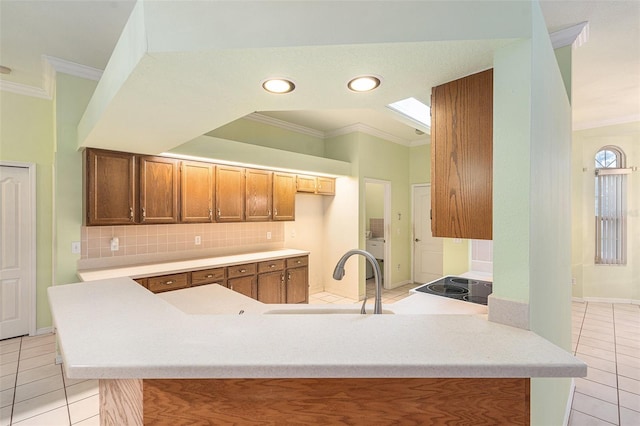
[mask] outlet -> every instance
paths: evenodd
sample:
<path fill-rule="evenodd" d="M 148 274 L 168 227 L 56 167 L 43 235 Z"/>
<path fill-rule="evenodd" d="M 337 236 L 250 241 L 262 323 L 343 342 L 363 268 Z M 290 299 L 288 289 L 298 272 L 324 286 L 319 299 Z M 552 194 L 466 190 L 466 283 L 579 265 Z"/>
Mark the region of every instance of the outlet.
<path fill-rule="evenodd" d="M 195 236 L 195 240 L 194 241 L 195 245 L 201 245 L 201 236 Z"/>
<path fill-rule="evenodd" d="M 119 238 L 117 237 L 113 237 L 110 242 L 110 250 L 113 251 L 118 251 L 119 249 Z"/>
<path fill-rule="evenodd" d="M 400 271 L 401 265 L 399 264 L 397 264 L 397 270 Z"/>
<path fill-rule="evenodd" d="M 77 241 L 71 243 L 71 253 L 74 254 L 80 254 L 81 252 L 81 243 Z"/>
<path fill-rule="evenodd" d="M 266 234 L 266 239 L 269 240 L 272 238 L 272 234 L 269 230 Z"/>
<path fill-rule="evenodd" d="M 297 230 L 293 229 L 291 231 L 291 238 L 295 238 L 296 236 L 296 231 Z"/>

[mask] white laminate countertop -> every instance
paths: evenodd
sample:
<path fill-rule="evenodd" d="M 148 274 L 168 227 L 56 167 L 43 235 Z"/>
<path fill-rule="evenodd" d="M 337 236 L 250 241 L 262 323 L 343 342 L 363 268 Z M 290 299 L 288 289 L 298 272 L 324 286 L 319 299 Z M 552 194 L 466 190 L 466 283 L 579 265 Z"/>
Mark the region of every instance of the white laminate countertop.
<path fill-rule="evenodd" d="M 343 377 L 362 378 L 387 377 L 582 377 L 586 375 L 586 365 L 565 351 L 532 332 L 487 321 L 485 315 L 429 315 L 430 306 L 438 296 L 412 295 L 403 303 L 384 305 L 385 309 L 399 311 L 392 315 L 330 314 L 264 314 L 282 309 L 303 310 L 336 309 L 331 305 L 265 305 L 217 285 L 208 285 L 155 295 L 127 277 L 49 287 L 48 294 L 66 372 L 70 378 L 329 378 Z M 421 305 L 420 300 L 431 301 Z"/>
<path fill-rule="evenodd" d="M 166 262 L 99 269 L 79 270 L 77 275 L 81 281 L 89 281 L 123 277 L 127 277 L 136 278 L 157 275 L 170 274 L 203 269 L 227 266 L 237 264 L 265 261 L 274 259 L 308 255 L 308 251 L 292 249 L 277 250 L 222 256 Z"/>

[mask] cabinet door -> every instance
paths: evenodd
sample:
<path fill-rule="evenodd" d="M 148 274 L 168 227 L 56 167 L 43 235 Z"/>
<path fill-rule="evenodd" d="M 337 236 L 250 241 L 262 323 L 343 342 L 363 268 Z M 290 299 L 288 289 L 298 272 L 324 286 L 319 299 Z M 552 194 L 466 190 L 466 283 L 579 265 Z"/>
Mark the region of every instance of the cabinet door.
<path fill-rule="evenodd" d="M 317 177 L 317 193 L 324 195 L 335 195 L 335 178 Z"/>
<path fill-rule="evenodd" d="M 258 275 L 257 294 L 257 300 L 263 303 L 283 303 L 284 272 L 282 271 L 276 272 L 266 273 Z"/>
<path fill-rule="evenodd" d="M 432 233 L 434 237 L 443 237 L 477 239 L 492 239 L 492 135 L 493 73 L 491 69 L 436 87 L 432 90 L 431 167 L 432 197 Z"/>
<path fill-rule="evenodd" d="M 316 177 L 312 176 L 301 175 L 297 175 L 296 180 L 296 184 L 297 192 L 316 193 Z"/>
<path fill-rule="evenodd" d="M 286 285 L 286 303 L 308 303 L 308 266 L 293 268 L 287 270 Z"/>
<path fill-rule="evenodd" d="M 255 276 L 244 276 L 246 277 L 234 278 L 228 280 L 228 288 L 232 290 L 240 293 L 246 296 L 256 299 L 256 292 L 257 294 L 256 285 L 256 280 Z"/>
<path fill-rule="evenodd" d="M 243 168 L 221 165 L 216 166 L 216 220 L 219 222 L 235 222 L 244 220 L 245 186 L 245 177 Z"/>
<path fill-rule="evenodd" d="M 246 169 L 245 172 L 246 207 L 245 218 L 246 221 L 267 221 L 271 220 L 272 202 L 272 180 L 273 172 L 264 170 Z"/>
<path fill-rule="evenodd" d="M 209 163 L 199 162 L 183 161 L 181 164 L 181 186 L 180 184 L 181 213 L 180 218 L 183 223 L 201 223 L 213 222 L 213 206 L 215 185 L 214 184 L 214 174 L 215 166 Z"/>
<path fill-rule="evenodd" d="M 147 286 L 150 291 L 157 293 L 174 290 L 181 289 L 189 287 L 189 273 L 182 273 L 180 274 L 176 274 L 161 276 L 153 277 L 149 277 L 147 280 L 148 286 Z"/>
<path fill-rule="evenodd" d="M 118 225 L 135 223 L 137 208 L 135 157 L 133 154 L 101 150 L 87 149 L 85 154 L 86 184 L 85 215 L 87 225 Z"/>
<path fill-rule="evenodd" d="M 178 176 L 178 161 L 170 158 L 149 156 L 140 157 L 140 222 L 145 224 L 174 223 L 178 222 L 178 188 L 179 183 Z"/>
<path fill-rule="evenodd" d="M 273 220 L 282 221 L 291 221 L 295 220 L 295 205 L 296 183 L 296 176 L 292 174 L 274 172 L 273 195 Z"/>

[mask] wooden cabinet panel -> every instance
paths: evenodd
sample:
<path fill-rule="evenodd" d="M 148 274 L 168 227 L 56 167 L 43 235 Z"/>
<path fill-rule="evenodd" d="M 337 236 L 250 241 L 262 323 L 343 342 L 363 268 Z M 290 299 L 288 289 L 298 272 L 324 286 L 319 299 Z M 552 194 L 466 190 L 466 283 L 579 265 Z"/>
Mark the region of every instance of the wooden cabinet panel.
<path fill-rule="evenodd" d="M 284 276 L 285 278 L 284 272 L 280 271 L 272 272 L 258 275 L 257 292 L 257 300 L 263 303 L 282 303 L 283 298 Z"/>
<path fill-rule="evenodd" d="M 492 239 L 492 135 L 493 73 L 491 69 L 436 87 L 432 89 L 431 168 L 432 196 L 431 206 L 432 212 L 432 235 L 438 237 L 478 239 Z"/>
<path fill-rule="evenodd" d="M 324 195 L 335 195 L 335 178 L 317 177 L 317 193 Z"/>
<path fill-rule="evenodd" d="M 230 266 L 227 269 L 227 277 L 232 278 L 250 275 L 256 275 L 257 267 L 255 263 L 250 264 L 246 264 Z"/>
<path fill-rule="evenodd" d="M 295 220 L 295 204 L 296 182 L 296 176 L 292 174 L 274 172 L 273 191 L 273 220 L 282 221 L 291 221 Z"/>
<path fill-rule="evenodd" d="M 273 172 L 265 170 L 249 169 L 245 169 L 245 186 L 246 202 L 245 221 L 267 221 L 271 220 L 272 214 L 272 186 Z"/>
<path fill-rule="evenodd" d="M 114 225 L 133 224 L 136 220 L 137 204 L 136 177 L 135 157 L 133 154 L 93 149 L 87 149 L 85 155 L 86 188 L 85 209 L 86 225 Z"/>
<path fill-rule="evenodd" d="M 286 274 L 287 274 L 286 278 L 285 303 L 308 303 L 308 267 L 306 266 L 288 269 L 287 268 Z"/>
<path fill-rule="evenodd" d="M 286 261 L 286 267 L 289 268 L 293 268 L 297 267 L 306 266 L 308 265 L 308 256 L 299 256 L 301 257 L 287 258 Z"/>
<path fill-rule="evenodd" d="M 235 222 L 244 220 L 245 190 L 245 176 L 243 168 L 219 165 L 216 168 L 216 192 L 215 196 L 216 202 L 216 220 L 219 222 Z"/>
<path fill-rule="evenodd" d="M 296 180 L 297 192 L 316 193 L 316 177 L 314 176 L 301 175 L 297 175 Z"/>
<path fill-rule="evenodd" d="M 213 214 L 214 190 L 215 190 L 214 177 L 215 166 L 211 164 L 202 162 L 181 161 L 180 210 L 180 221 L 184 223 L 202 223 L 213 222 L 214 219 Z"/>
<path fill-rule="evenodd" d="M 256 279 L 255 275 L 241 277 L 228 279 L 228 288 L 232 290 L 240 293 L 244 295 L 255 299 L 257 298 Z"/>
<path fill-rule="evenodd" d="M 146 288 L 148 288 L 148 278 L 138 278 L 133 280 L 135 281 L 141 285 Z"/>
<path fill-rule="evenodd" d="M 140 178 L 140 222 L 144 224 L 173 223 L 178 223 L 178 193 L 179 183 L 178 176 L 179 172 L 177 160 L 165 157 L 145 156 L 140 158 L 139 166 Z"/>
<path fill-rule="evenodd" d="M 216 268 L 191 272 L 191 286 L 195 286 L 209 284 L 218 284 L 226 287 L 226 268 L 222 267 L 223 268 Z"/>
<path fill-rule="evenodd" d="M 148 289 L 155 293 L 185 288 L 189 286 L 189 273 L 182 273 L 180 274 L 176 274 L 153 277 L 148 278 Z"/>

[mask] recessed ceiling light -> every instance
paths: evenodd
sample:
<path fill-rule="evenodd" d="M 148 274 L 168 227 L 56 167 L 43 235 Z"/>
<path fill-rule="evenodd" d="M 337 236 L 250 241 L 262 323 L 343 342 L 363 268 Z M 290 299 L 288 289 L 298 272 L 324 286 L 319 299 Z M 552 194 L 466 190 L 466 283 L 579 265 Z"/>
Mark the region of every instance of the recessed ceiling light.
<path fill-rule="evenodd" d="M 365 92 L 370 91 L 376 89 L 380 85 L 381 81 L 380 79 L 374 76 L 361 76 L 354 78 L 348 82 L 347 86 L 351 90 L 357 92 Z"/>
<path fill-rule="evenodd" d="M 295 88 L 295 84 L 291 81 L 286 79 L 268 79 L 263 82 L 262 85 L 263 88 L 270 93 L 281 94 L 292 92 Z"/>

